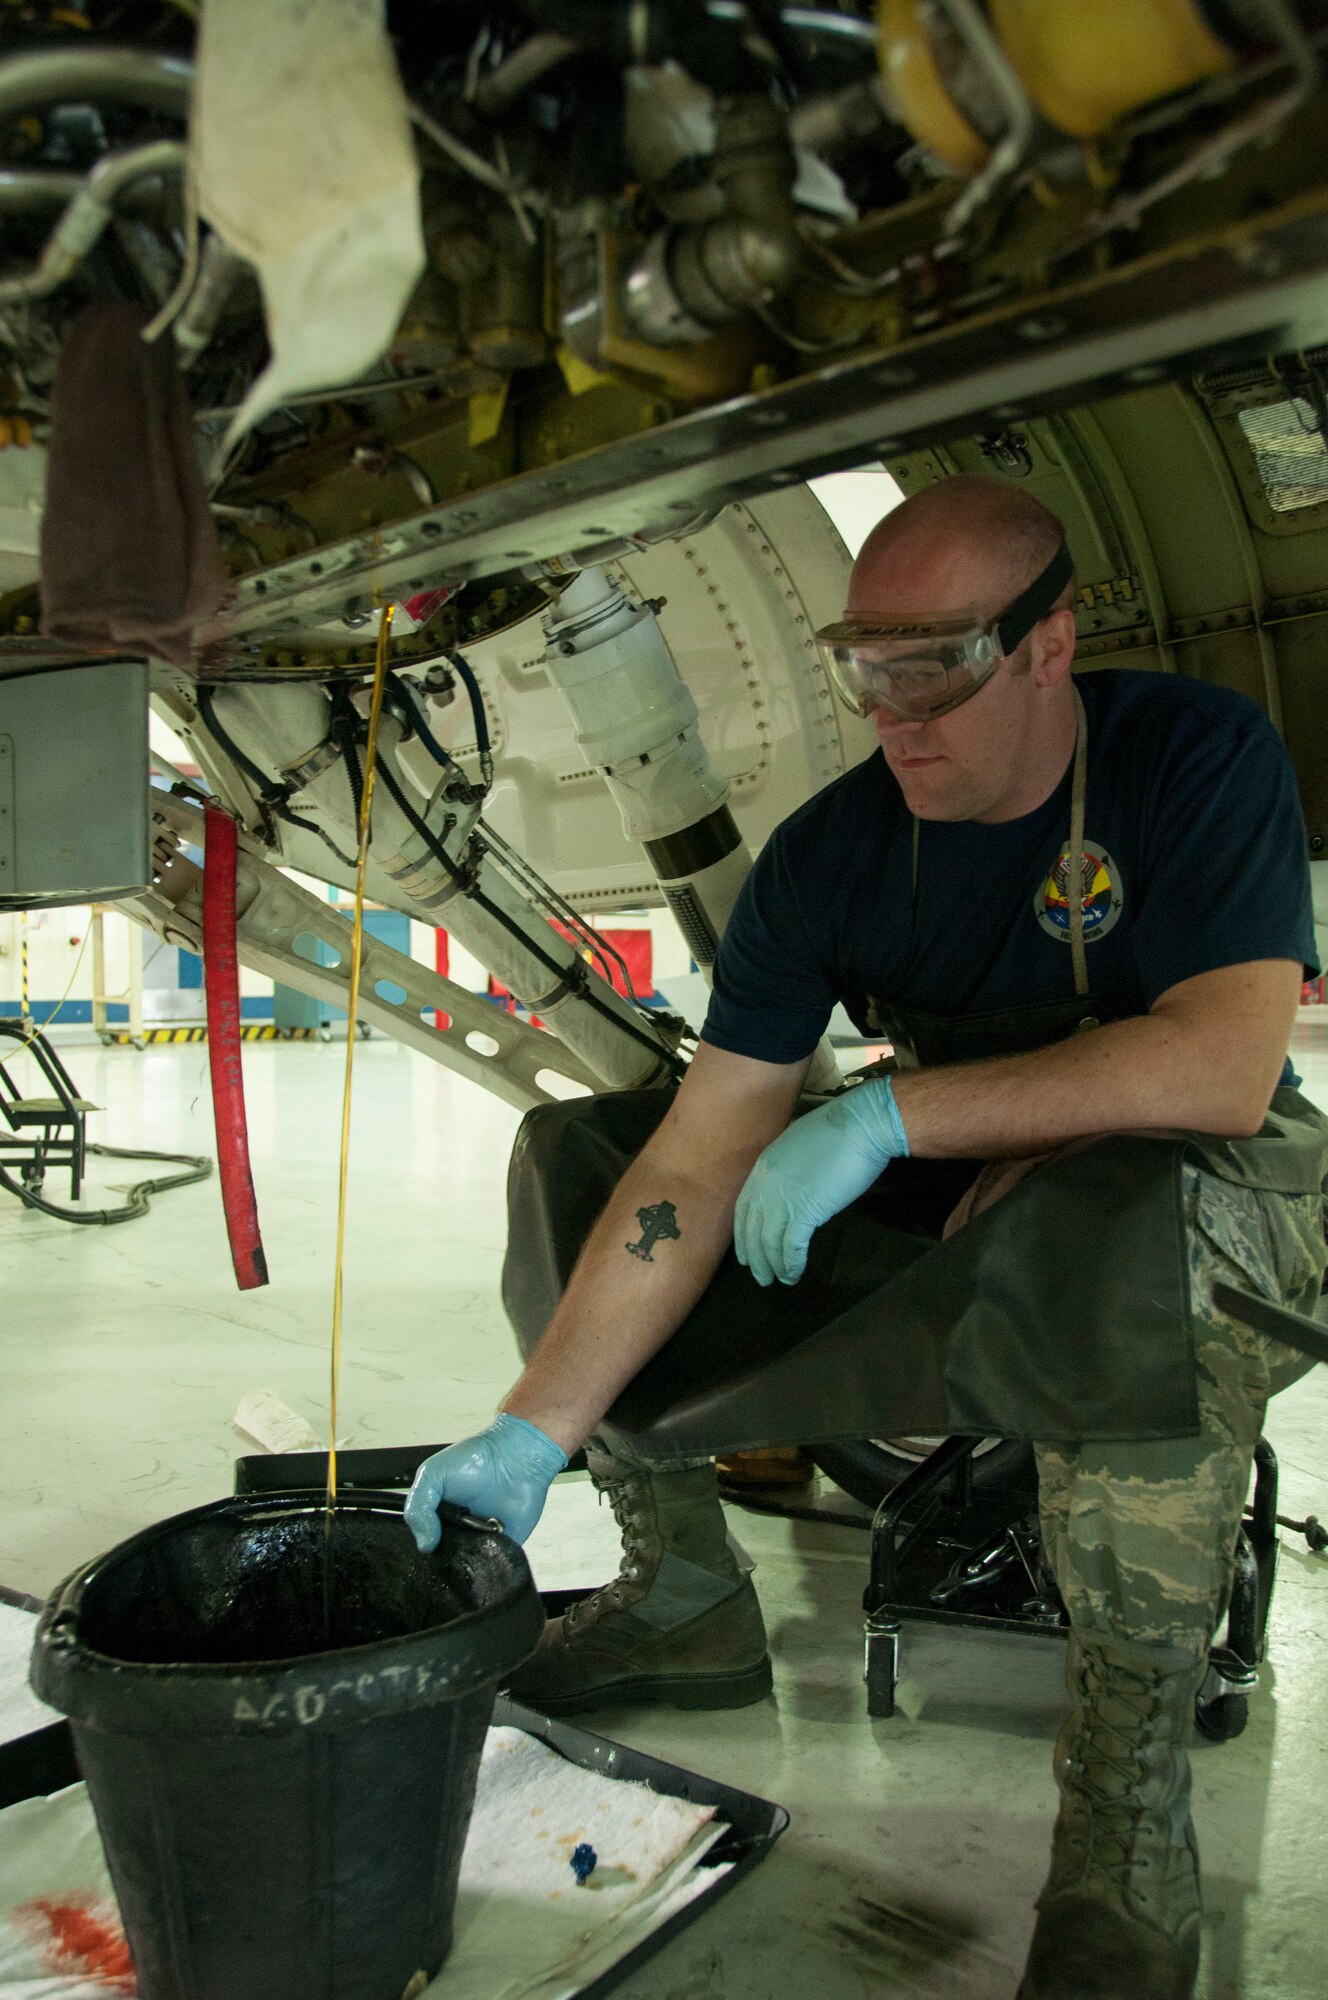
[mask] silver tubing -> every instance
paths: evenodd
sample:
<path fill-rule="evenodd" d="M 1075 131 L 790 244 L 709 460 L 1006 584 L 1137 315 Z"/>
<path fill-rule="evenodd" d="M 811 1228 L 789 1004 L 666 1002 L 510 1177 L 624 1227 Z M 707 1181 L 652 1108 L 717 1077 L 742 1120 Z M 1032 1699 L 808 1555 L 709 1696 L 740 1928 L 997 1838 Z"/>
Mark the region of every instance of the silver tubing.
<path fill-rule="evenodd" d="M 186 120 L 193 77 L 193 63 L 179 56 L 127 47 L 88 46 L 40 50 L 10 57 L 0 62 L 0 122 L 56 102 L 121 102 Z"/>
<path fill-rule="evenodd" d="M 39 261 L 31 270 L 0 282 L 0 305 L 46 297 L 66 282 L 94 246 L 111 219 L 115 198 L 131 183 L 147 177 L 183 173 L 187 150 L 182 142 L 160 139 L 123 154 L 109 156 L 92 170 L 54 228 Z"/>

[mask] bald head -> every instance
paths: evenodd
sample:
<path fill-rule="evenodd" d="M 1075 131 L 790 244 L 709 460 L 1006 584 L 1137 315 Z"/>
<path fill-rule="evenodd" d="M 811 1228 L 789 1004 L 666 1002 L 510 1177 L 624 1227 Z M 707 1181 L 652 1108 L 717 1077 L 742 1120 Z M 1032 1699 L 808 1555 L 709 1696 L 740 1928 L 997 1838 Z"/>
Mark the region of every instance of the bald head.
<path fill-rule="evenodd" d="M 975 608 L 988 618 L 1001 611 L 1044 570 L 1065 537 L 1062 522 L 1033 495 L 1004 480 L 990 476 L 954 475 L 906 499 L 875 526 L 858 554 L 851 575 L 847 606 L 851 615 L 929 615 Z M 1074 604 L 1073 581 L 1057 602 L 1057 609 Z"/>

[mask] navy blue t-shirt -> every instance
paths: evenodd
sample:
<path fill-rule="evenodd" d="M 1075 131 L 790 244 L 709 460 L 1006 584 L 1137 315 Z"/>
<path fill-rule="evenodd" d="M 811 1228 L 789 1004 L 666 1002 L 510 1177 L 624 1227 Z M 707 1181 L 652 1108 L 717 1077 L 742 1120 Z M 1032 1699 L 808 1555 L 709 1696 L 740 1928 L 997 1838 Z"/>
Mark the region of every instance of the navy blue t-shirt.
<path fill-rule="evenodd" d="M 883 756 L 876 752 L 813 797 L 774 831 L 745 883 L 722 940 L 702 1039 L 718 1048 L 775 1063 L 794 1063 L 813 1051 L 838 1000 L 866 1033 L 868 996 L 946 1017 L 979 1015 L 1074 995 L 1066 883 L 1072 770 L 1037 811 L 1005 823 L 923 821 L 920 833 L 916 903 L 911 889 L 913 821 Z M 1141 1015 L 1170 987 L 1199 974 L 1253 959 L 1299 959 L 1313 978 L 1318 971 L 1303 817 L 1290 761 L 1274 729 L 1254 704 L 1232 692 L 1170 675 L 1106 669 L 1078 680 L 1088 723 L 1085 939 L 1090 991 L 1113 1017 Z"/>

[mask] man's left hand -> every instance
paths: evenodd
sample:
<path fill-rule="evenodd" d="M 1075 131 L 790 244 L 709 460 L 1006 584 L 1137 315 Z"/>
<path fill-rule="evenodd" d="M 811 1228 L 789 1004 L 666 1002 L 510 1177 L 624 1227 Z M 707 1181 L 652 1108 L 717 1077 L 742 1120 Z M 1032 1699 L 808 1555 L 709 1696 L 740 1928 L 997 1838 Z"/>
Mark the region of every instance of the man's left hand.
<path fill-rule="evenodd" d="M 738 1198 L 734 1222 L 734 1249 L 739 1260 L 764 1287 L 777 1279 L 790 1286 L 802 1276 L 813 1231 L 867 1190 L 891 1160 L 909 1156 L 909 1144 L 888 1077 L 861 1084 L 795 1121 L 761 1153 Z"/>

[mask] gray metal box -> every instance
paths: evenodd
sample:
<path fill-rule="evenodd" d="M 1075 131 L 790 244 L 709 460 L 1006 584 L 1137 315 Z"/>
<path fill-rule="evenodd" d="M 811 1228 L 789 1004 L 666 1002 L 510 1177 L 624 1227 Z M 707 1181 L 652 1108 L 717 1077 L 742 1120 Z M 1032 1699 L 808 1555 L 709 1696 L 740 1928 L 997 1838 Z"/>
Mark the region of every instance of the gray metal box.
<path fill-rule="evenodd" d="M 0 678 L 0 909 L 106 900 L 138 891 L 149 883 L 148 669 L 145 662 L 121 661 Z"/>

